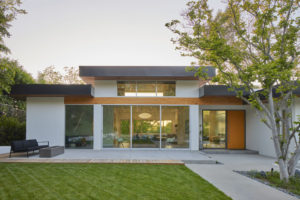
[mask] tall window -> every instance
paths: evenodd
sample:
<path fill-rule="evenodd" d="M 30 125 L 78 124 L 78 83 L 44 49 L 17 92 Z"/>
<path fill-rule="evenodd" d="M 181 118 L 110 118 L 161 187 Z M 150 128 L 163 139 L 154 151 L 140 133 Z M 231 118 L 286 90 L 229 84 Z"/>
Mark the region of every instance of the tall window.
<path fill-rule="evenodd" d="M 185 106 L 162 106 L 162 117 L 161 121 L 162 131 L 161 137 L 162 135 L 162 148 L 188 148 L 189 146 L 189 107 Z"/>
<path fill-rule="evenodd" d="M 207 110 L 203 111 L 203 147 L 206 148 L 225 148 L 226 146 L 226 111 L 220 111 Z"/>
<path fill-rule="evenodd" d="M 90 149 L 93 148 L 93 106 L 91 105 L 66 105 L 65 110 L 66 112 L 65 117 L 66 117 L 65 122 L 66 122 L 65 127 L 65 147 L 68 148 L 86 148 Z"/>
<path fill-rule="evenodd" d="M 128 106 L 112 105 L 103 105 L 103 147 L 106 148 L 160 148 L 189 148 L 189 106 L 179 106 L 137 105 Z"/>
<path fill-rule="evenodd" d="M 107 105 L 109 106 L 103 106 L 103 147 L 106 148 L 129 148 L 130 146 L 130 106 L 129 106 Z"/>
<path fill-rule="evenodd" d="M 176 81 L 119 81 L 117 82 L 118 90 L 118 96 L 175 96 L 176 85 Z"/>

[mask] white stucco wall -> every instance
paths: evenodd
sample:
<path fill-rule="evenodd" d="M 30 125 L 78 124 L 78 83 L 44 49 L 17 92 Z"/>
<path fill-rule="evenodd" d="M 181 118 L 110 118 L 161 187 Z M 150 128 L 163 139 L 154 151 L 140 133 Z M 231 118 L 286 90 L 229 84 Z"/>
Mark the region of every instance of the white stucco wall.
<path fill-rule="evenodd" d="M 246 148 L 252 150 L 258 151 L 260 153 L 259 154 L 267 156 L 275 157 L 275 151 L 272 139 L 272 135 L 271 131 L 266 125 L 262 123 L 258 116 L 256 114 L 254 109 L 250 107 L 247 111 L 246 116 Z"/>
<path fill-rule="evenodd" d="M 29 97 L 27 99 L 26 118 L 27 122 L 26 129 L 26 139 L 37 139 L 37 141 L 49 141 L 50 146 L 58 145 L 60 146 L 64 146 L 65 118 L 65 114 L 64 97 Z"/>
<path fill-rule="evenodd" d="M 117 81 L 115 80 L 96 80 L 95 82 L 94 89 L 95 87 L 94 93 L 95 97 L 117 97 Z"/>
<path fill-rule="evenodd" d="M 103 121 L 103 110 L 102 105 L 98 104 L 95 104 L 94 107 L 94 130 L 94 140 L 93 147 L 95 150 L 99 150 L 102 149 L 103 143 L 102 143 Z"/>
<path fill-rule="evenodd" d="M 197 105 L 191 105 L 190 108 L 189 116 L 190 120 L 189 119 L 190 127 L 190 149 L 193 150 L 199 150 L 199 111 L 199 106 Z"/>
<path fill-rule="evenodd" d="M 197 80 L 180 80 L 176 81 L 176 97 L 199 97 L 199 81 Z"/>

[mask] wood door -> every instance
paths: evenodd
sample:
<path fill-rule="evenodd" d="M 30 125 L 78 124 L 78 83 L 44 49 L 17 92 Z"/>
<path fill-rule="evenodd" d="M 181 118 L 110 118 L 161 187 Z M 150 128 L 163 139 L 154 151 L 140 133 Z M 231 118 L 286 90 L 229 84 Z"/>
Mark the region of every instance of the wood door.
<path fill-rule="evenodd" d="M 245 111 L 243 110 L 229 110 L 231 111 L 227 111 L 227 148 L 230 149 L 245 149 Z"/>

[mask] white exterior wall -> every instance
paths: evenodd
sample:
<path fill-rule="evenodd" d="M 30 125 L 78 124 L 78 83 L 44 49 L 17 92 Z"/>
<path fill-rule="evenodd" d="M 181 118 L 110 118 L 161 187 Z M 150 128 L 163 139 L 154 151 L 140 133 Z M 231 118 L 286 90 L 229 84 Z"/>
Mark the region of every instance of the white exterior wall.
<path fill-rule="evenodd" d="M 272 135 L 271 131 L 259 118 L 256 114 L 254 109 L 249 107 L 246 114 L 246 148 L 250 150 L 254 150 L 259 152 L 259 154 L 267 156 L 275 157 L 275 151 L 272 139 Z"/>
<path fill-rule="evenodd" d="M 96 80 L 94 85 L 95 89 L 94 93 L 95 97 L 117 97 L 117 81 L 115 80 Z"/>
<path fill-rule="evenodd" d="M 193 150 L 199 150 L 199 106 L 197 105 L 191 105 L 190 108 L 189 114 L 190 132 L 190 149 Z"/>
<path fill-rule="evenodd" d="M 65 143 L 64 141 L 65 135 L 65 112 L 64 97 L 27 97 L 26 120 L 26 139 L 37 139 L 37 141 L 49 141 L 50 146 L 58 145 L 63 147 Z"/>
<path fill-rule="evenodd" d="M 93 122 L 94 126 L 94 134 L 93 132 L 94 140 L 93 147 L 95 150 L 99 150 L 102 149 L 103 143 L 102 143 L 103 121 L 103 112 L 102 105 L 98 104 L 95 104 L 94 107 L 94 118 Z"/>
<path fill-rule="evenodd" d="M 176 81 L 176 97 L 199 97 L 199 81 L 197 80 L 180 80 Z"/>

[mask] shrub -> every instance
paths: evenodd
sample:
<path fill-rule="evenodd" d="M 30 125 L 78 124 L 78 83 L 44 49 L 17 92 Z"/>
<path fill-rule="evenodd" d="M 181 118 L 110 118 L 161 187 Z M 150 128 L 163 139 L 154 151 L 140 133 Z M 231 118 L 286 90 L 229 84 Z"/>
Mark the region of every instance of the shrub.
<path fill-rule="evenodd" d="M 14 140 L 20 140 L 25 139 L 26 129 L 26 124 L 25 122 L 21 122 L 17 119 L 12 117 L 7 117 L 3 116 L 1 117 L 0 118 L 0 145 L 10 145 L 10 142 Z"/>

